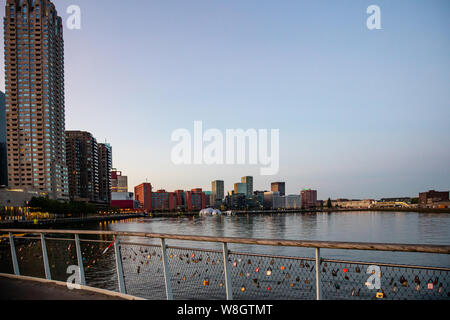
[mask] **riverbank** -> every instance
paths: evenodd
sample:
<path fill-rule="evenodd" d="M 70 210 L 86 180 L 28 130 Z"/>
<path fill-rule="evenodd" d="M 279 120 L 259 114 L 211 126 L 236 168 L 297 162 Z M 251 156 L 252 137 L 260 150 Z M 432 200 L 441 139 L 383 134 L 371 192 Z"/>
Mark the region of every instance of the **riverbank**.
<path fill-rule="evenodd" d="M 0 221 L 0 228 L 23 228 L 44 227 L 42 226 L 48 227 L 66 225 L 74 225 L 88 223 L 94 223 L 116 221 L 120 221 L 128 219 L 144 217 L 144 215 L 139 213 L 135 213 L 131 214 L 123 214 L 107 216 L 92 216 L 72 218 L 60 218 L 50 219 L 28 220 L 6 220 Z"/>

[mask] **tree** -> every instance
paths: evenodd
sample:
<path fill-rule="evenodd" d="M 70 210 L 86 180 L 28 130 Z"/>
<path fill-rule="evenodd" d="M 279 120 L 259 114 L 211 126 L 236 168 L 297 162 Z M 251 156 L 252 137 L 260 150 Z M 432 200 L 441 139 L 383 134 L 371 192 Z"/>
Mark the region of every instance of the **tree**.
<path fill-rule="evenodd" d="M 327 207 L 331 209 L 332 207 L 332 202 L 330 198 L 329 198 L 327 202 Z"/>

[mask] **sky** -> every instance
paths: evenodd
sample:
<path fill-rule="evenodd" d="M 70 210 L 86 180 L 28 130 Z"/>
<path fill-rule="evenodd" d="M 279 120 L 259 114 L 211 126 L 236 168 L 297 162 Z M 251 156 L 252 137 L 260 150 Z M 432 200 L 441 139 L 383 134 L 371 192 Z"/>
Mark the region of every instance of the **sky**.
<path fill-rule="evenodd" d="M 109 142 L 113 148 L 113 165 L 129 177 L 129 189 L 142 182 L 151 182 L 154 188 L 170 190 L 200 188 L 211 191 L 211 180 L 224 180 L 227 191 L 243 176 L 253 175 L 255 190 L 270 190 L 270 182 L 285 181 L 288 194 L 298 194 L 304 188 L 318 189 L 318 198 L 369 198 L 416 196 L 424 190 L 450 190 L 450 2 L 446 0 L 371 1 L 333 0 L 328 1 L 222 0 L 56 0 L 55 5 L 65 24 L 70 15 L 66 11 L 71 4 L 81 8 L 81 30 L 65 29 L 65 65 L 66 129 L 92 132 L 99 142 Z M 171 161 L 172 133 L 181 127 L 193 132 L 194 121 L 202 121 L 205 129 L 280 129 L 280 170 L 276 176 L 260 176 L 260 165 L 176 165 Z M 369 30 L 366 24 L 368 7 L 374 4 L 381 8 L 381 30 Z M 4 91 L 3 55 L 0 55 L 0 90 Z"/>

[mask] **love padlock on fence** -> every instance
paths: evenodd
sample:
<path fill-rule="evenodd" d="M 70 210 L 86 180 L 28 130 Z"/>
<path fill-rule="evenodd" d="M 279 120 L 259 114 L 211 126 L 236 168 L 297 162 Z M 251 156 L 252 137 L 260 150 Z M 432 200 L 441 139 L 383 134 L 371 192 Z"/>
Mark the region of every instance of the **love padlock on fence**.
<path fill-rule="evenodd" d="M 433 290 L 434 288 L 434 284 L 431 278 L 428 282 L 427 288 L 429 289 L 427 290 Z"/>

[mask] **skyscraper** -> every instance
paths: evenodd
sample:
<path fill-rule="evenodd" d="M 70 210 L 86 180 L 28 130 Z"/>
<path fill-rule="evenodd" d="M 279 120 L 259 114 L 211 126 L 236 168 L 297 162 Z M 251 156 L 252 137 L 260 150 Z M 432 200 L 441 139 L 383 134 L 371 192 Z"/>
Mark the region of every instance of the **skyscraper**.
<path fill-rule="evenodd" d="M 6 122 L 5 101 L 5 97 L 4 93 L 0 91 L 0 186 L 5 186 L 8 184 L 7 167 L 7 161 L 6 140 Z"/>
<path fill-rule="evenodd" d="M 54 199 L 68 199 L 68 173 L 66 164 L 64 83 L 64 57 L 63 24 L 52 2 L 48 0 L 6 0 L 4 27 L 6 105 L 6 126 L 8 177 L 10 187 L 44 192 Z"/>
<path fill-rule="evenodd" d="M 212 182 L 212 205 L 216 206 L 218 203 L 219 202 L 221 203 L 224 198 L 224 181 L 218 180 Z"/>
<path fill-rule="evenodd" d="M 241 182 L 246 184 L 247 186 L 247 191 L 246 195 L 247 197 L 251 197 L 253 194 L 253 177 L 249 176 L 245 177 L 243 177 L 241 178 Z"/>
<path fill-rule="evenodd" d="M 234 186 L 234 193 L 237 194 L 242 194 L 246 196 L 247 194 L 247 184 L 245 183 L 236 183 Z"/>
<path fill-rule="evenodd" d="M 274 192 L 279 192 L 280 196 L 285 196 L 285 182 L 275 182 L 271 184 L 271 191 Z"/>
<path fill-rule="evenodd" d="M 111 181 L 112 159 L 112 147 L 108 144 L 98 144 L 99 171 L 99 201 L 110 204 L 111 200 Z"/>
<path fill-rule="evenodd" d="M 86 201 L 95 202 L 99 200 L 99 176 L 98 145 L 96 140 L 89 132 L 75 131 L 66 131 L 66 143 L 67 164 L 69 172 L 69 194 L 71 200 Z"/>

